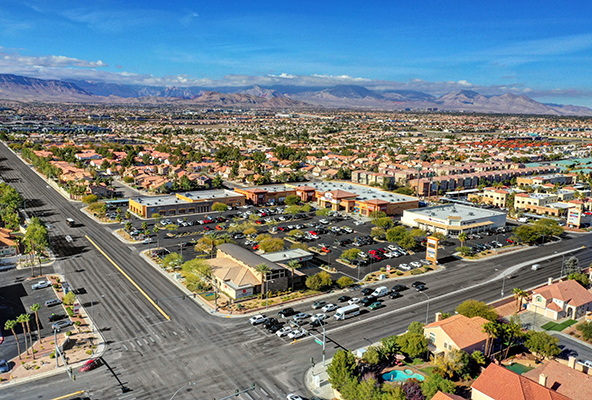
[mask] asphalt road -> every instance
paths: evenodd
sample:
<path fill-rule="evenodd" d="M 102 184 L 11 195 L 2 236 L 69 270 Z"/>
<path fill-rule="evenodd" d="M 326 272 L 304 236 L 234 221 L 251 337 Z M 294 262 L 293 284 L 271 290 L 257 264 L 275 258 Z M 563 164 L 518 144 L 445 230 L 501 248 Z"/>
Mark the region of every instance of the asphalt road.
<path fill-rule="evenodd" d="M 257 390 L 238 397 L 244 399 L 285 398 L 285 394 L 292 392 L 304 393 L 303 377 L 312 356 L 319 363 L 321 353 L 319 345 L 309 338 L 293 343 L 276 337 L 248 324 L 245 319 L 225 319 L 211 316 L 192 301 L 179 299 L 180 291 L 140 258 L 137 247 L 125 244 L 116 238 L 109 227 L 96 224 L 79 211 L 81 203 L 71 203 L 46 186 L 45 182 L 2 145 L 0 145 L 0 174 L 27 198 L 27 210 L 43 214 L 43 219 L 51 225 L 52 245 L 58 259 L 54 266 L 55 271 L 63 274 L 73 287 L 87 292 L 79 297 L 88 306 L 93 302 L 91 313 L 108 344 L 104 358 L 116 373 L 117 379 L 103 367 L 88 373 L 78 374 L 76 382 L 72 382 L 62 375 L 38 380 L 33 384 L 14 386 L 1 389 L 3 398 L 47 399 L 86 389 L 92 399 L 168 399 L 178 389 L 190 382 L 197 383 L 189 390 L 182 390 L 175 399 L 204 399 L 219 398 L 256 384 Z M 420 277 L 430 288 L 423 294 L 407 290 L 401 299 L 385 301 L 385 307 L 339 324 L 333 321 L 328 324 L 328 335 L 334 346 L 328 346 L 327 358 L 335 351 L 335 343 L 347 348 L 356 349 L 385 336 L 403 332 L 412 320 L 425 321 L 428 297 L 430 301 L 428 317 L 432 321 L 434 311 L 452 311 L 459 303 L 468 298 L 490 301 L 500 298 L 502 279 L 474 288 L 470 286 L 489 280 L 507 268 L 562 251 L 576 250 L 589 241 L 589 236 L 581 235 L 567 238 L 561 242 L 481 262 L 455 262 L 447 264 L 446 271 Z M 543 270 L 533 271 L 526 267 L 515 273 L 515 279 L 505 279 L 506 293 L 511 293 L 512 286 L 526 288 L 545 282 L 548 276 L 559 276 L 561 257 L 555 256 L 553 260 L 543 262 Z M 86 234 L 153 299 L 172 299 L 159 301 L 159 306 L 171 317 L 170 322 L 100 253 L 89 243 Z M 590 253 L 587 249 L 576 253 L 584 265 L 590 262 Z M 70 217 L 81 224 L 73 229 L 65 225 L 65 217 Z M 132 391 L 122 394 L 118 380 Z M 305 312 L 311 310 L 308 303 L 299 307 Z M 63 238 L 68 234 L 74 239 L 71 244 Z"/>

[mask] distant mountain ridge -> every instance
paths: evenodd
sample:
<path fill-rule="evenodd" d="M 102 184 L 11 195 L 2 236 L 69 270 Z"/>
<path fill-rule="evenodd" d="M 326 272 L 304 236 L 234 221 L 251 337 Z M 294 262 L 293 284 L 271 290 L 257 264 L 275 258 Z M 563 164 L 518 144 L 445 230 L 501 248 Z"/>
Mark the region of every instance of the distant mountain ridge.
<path fill-rule="evenodd" d="M 370 89 L 360 85 L 339 85 L 323 87 L 284 86 L 280 85 L 266 86 L 257 85 L 242 87 L 174 87 L 118 84 L 89 80 L 47 80 L 0 73 L 0 98 L 19 101 L 72 102 L 139 104 L 197 104 L 205 106 L 228 107 L 291 108 L 296 109 L 317 106 L 336 108 L 352 108 L 386 110 L 431 110 L 459 112 L 527 114 L 592 116 L 592 109 L 578 106 L 540 103 L 526 96 L 507 93 L 502 95 L 486 96 L 470 90 L 462 90 L 445 94 L 439 97 L 419 91 L 388 89 L 384 90 Z"/>

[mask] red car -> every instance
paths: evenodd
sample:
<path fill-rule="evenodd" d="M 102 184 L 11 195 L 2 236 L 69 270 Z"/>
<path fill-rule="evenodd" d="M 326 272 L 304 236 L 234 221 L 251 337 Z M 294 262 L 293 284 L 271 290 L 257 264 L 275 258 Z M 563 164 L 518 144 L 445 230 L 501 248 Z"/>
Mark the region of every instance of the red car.
<path fill-rule="evenodd" d="M 208 226 L 206 226 L 205 225 L 204 230 L 207 231 L 213 230 L 214 229 Z"/>
<path fill-rule="evenodd" d="M 324 248 L 321 248 L 321 252 L 328 253 L 330 252 L 330 249 L 326 247 L 322 247 Z"/>
<path fill-rule="evenodd" d="M 85 372 L 90 371 L 100 366 L 102 364 L 101 363 L 100 359 L 96 358 L 92 358 L 90 359 L 84 363 L 82 367 L 80 367 L 79 372 Z"/>
<path fill-rule="evenodd" d="M 256 220 L 255 223 L 258 224 L 263 224 L 263 221 L 261 220 Z"/>
<path fill-rule="evenodd" d="M 514 240 L 513 240 L 509 238 L 505 240 L 509 243 L 513 243 L 511 244 L 515 243 Z"/>
<path fill-rule="evenodd" d="M 204 224 L 208 224 L 213 222 L 213 220 L 211 219 L 204 219 L 203 222 Z"/>
<path fill-rule="evenodd" d="M 258 250 L 259 246 L 258 244 L 253 246 L 253 250 Z"/>
<path fill-rule="evenodd" d="M 223 230 L 223 227 L 219 226 L 221 225 L 216 225 L 215 229 L 218 230 Z"/>

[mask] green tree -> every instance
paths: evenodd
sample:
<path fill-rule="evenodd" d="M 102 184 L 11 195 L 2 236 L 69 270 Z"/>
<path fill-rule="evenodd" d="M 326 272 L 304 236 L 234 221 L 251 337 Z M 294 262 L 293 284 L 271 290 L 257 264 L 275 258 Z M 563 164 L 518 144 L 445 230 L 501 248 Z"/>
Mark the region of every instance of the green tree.
<path fill-rule="evenodd" d="M 147 231 L 148 229 L 148 223 L 145 221 L 143 221 L 141 225 L 141 227 L 143 231 Z"/>
<path fill-rule="evenodd" d="M 273 238 L 269 237 L 259 242 L 259 249 L 267 253 L 268 252 L 274 252 L 281 251 L 284 247 L 285 244 L 283 239 L 279 238 Z"/>
<path fill-rule="evenodd" d="M 25 345 L 27 353 L 28 354 L 30 354 L 29 349 L 29 345 L 26 333 L 27 333 L 26 325 L 30 318 L 30 314 L 21 314 L 17 317 L 16 321 L 21 324 L 23 333 L 25 340 Z"/>
<path fill-rule="evenodd" d="M 455 311 L 469 318 L 476 316 L 480 316 L 488 320 L 493 321 L 497 320 L 498 316 L 492 307 L 483 302 L 471 299 L 469 299 L 458 305 Z"/>
<path fill-rule="evenodd" d="M 223 186 L 223 180 L 221 176 L 220 175 L 216 175 L 212 180 L 212 186 L 217 189 L 221 189 Z"/>
<path fill-rule="evenodd" d="M 544 332 L 530 332 L 525 342 L 525 346 L 538 357 L 543 358 L 551 358 L 556 356 L 560 354 L 562 350 L 558 347 L 559 339 Z"/>
<path fill-rule="evenodd" d="M 397 342 L 402 352 L 406 354 L 411 358 L 415 358 L 426 355 L 427 350 L 428 346 L 428 342 L 426 338 L 421 334 L 408 332 L 399 336 Z"/>
<path fill-rule="evenodd" d="M 18 323 L 16 320 L 7 320 L 5 321 L 4 330 L 6 331 L 10 330 L 13 334 L 15 338 L 15 341 L 17 345 L 17 350 L 19 358 L 19 360 L 23 358 L 21 358 L 20 344 L 15 329 Z"/>
<path fill-rule="evenodd" d="M 587 274 L 581 273 L 573 273 L 567 276 L 569 280 L 574 280 L 582 285 L 582 286 L 587 287 L 590 285 L 590 280 Z"/>
<path fill-rule="evenodd" d="M 399 353 L 400 348 L 398 344 L 398 335 L 392 335 L 381 339 L 380 338 L 381 350 L 386 357 L 391 357 Z"/>
<path fill-rule="evenodd" d="M 410 324 L 407 331 L 411 333 L 418 334 L 422 334 L 422 336 L 424 332 L 423 327 L 424 329 L 424 324 L 420 322 L 416 321 L 414 321 L 410 323 Z"/>
<path fill-rule="evenodd" d="M 224 212 L 228 210 L 228 205 L 223 203 L 217 202 L 211 206 L 212 211 L 219 212 Z"/>
<path fill-rule="evenodd" d="M 394 222 L 393 221 L 390 217 L 383 217 L 381 218 L 380 218 L 373 220 L 373 224 L 377 226 L 378 227 L 385 228 L 385 229 L 390 227 L 393 226 Z"/>
<path fill-rule="evenodd" d="M 352 285 L 354 282 L 352 278 L 346 276 L 342 276 L 336 281 L 337 285 L 341 288 L 345 288 Z"/>
<path fill-rule="evenodd" d="M 34 313 L 35 317 L 36 326 L 37 334 L 37 338 L 40 342 L 41 340 L 41 338 L 39 328 L 39 320 L 38 311 L 39 311 L 41 307 L 39 303 L 36 303 L 30 306 L 30 312 Z"/>
<path fill-rule="evenodd" d="M 362 358 L 364 362 L 370 365 L 376 365 L 382 362 L 383 360 L 383 355 L 378 346 L 371 346 L 369 347 L 368 347 Z"/>
<path fill-rule="evenodd" d="M 293 205 L 297 205 L 300 201 L 300 199 L 298 196 L 294 195 L 287 195 L 285 199 L 285 204 L 289 206 Z"/>
<path fill-rule="evenodd" d="M 286 266 L 291 270 L 292 274 L 292 292 L 294 289 L 294 280 L 295 270 L 301 267 L 301 265 L 298 261 L 294 260 L 291 260 L 286 263 Z"/>
<path fill-rule="evenodd" d="M 194 258 L 183 263 L 181 267 L 183 272 L 193 274 L 201 278 L 210 279 L 212 275 L 212 271 L 210 266 L 207 261 L 202 258 Z"/>
<path fill-rule="evenodd" d="M 335 390 L 340 391 L 345 384 L 350 381 L 355 379 L 357 381 L 359 372 L 355 357 L 351 351 L 347 350 L 339 350 L 334 354 L 333 358 L 326 371 L 328 375 L 328 380 L 329 382 Z"/>
<path fill-rule="evenodd" d="M 284 212 L 285 214 L 294 215 L 299 213 L 300 211 L 301 213 L 301 207 L 300 207 L 297 205 L 289 205 L 289 206 L 285 208 Z"/>
<path fill-rule="evenodd" d="M 579 264 L 579 260 L 576 256 L 571 256 L 565 263 L 564 273 L 567 275 L 576 274 L 581 273 L 581 268 Z"/>
<path fill-rule="evenodd" d="M 333 284 L 330 274 L 325 271 L 322 271 L 314 275 L 307 277 L 305 284 L 309 289 L 318 291 Z"/>
<path fill-rule="evenodd" d="M 163 267 L 176 269 L 181 267 L 183 263 L 183 259 L 181 255 L 175 252 L 174 252 L 167 254 L 164 258 L 162 263 Z"/>
<path fill-rule="evenodd" d="M 82 197 L 82 201 L 83 203 L 88 205 L 94 203 L 96 203 L 98 200 L 98 196 L 94 195 L 95 194 L 91 194 Z"/>
<path fill-rule="evenodd" d="M 271 268 L 265 263 L 260 263 L 255 266 L 255 271 L 259 273 L 261 277 L 261 294 L 264 294 L 266 289 L 264 285 L 266 281 L 266 277 L 269 272 L 271 272 Z"/>
<path fill-rule="evenodd" d="M 472 253 L 472 249 L 468 246 L 461 246 L 454 249 L 458 252 L 463 256 L 465 257 L 471 255 Z"/>
<path fill-rule="evenodd" d="M 461 248 L 462 246 L 463 248 L 464 244 L 468 238 L 468 236 L 463 230 L 458 236 L 458 238 L 461 243 Z"/>
<path fill-rule="evenodd" d="M 67 305 L 71 305 L 75 302 L 76 298 L 76 296 L 73 291 L 69 291 L 63 298 L 62 300 L 63 304 Z"/>
<path fill-rule="evenodd" d="M 416 245 L 416 242 L 414 238 L 408 233 L 402 237 L 397 243 L 398 243 L 398 245 L 407 250 L 413 249 Z"/>
<path fill-rule="evenodd" d="M 528 292 L 520 288 L 514 288 L 513 291 L 514 296 L 515 300 L 516 309 L 516 313 L 520 311 L 522 309 L 523 301 L 523 300 L 529 296 Z"/>
<path fill-rule="evenodd" d="M 576 329 L 580 331 L 584 340 L 588 340 L 592 339 L 592 322 L 583 322 L 577 325 L 576 324 Z"/>
<path fill-rule="evenodd" d="M 133 224 L 129 221 L 127 221 L 124 226 L 125 231 L 131 231 L 132 227 L 133 229 Z"/>
<path fill-rule="evenodd" d="M 437 374 L 432 374 L 426 379 L 421 383 L 421 389 L 426 399 L 431 399 L 439 391 L 446 393 L 454 394 L 456 391 L 456 386 L 453 381 L 446 379 L 441 376 Z"/>
<path fill-rule="evenodd" d="M 408 233 L 407 229 L 403 226 L 397 226 L 395 227 L 387 230 L 386 235 L 386 239 L 390 242 L 397 242 L 402 238 Z"/>
<path fill-rule="evenodd" d="M 317 210 L 316 210 L 315 214 L 318 216 L 320 216 L 325 217 L 323 216 L 328 216 L 331 211 L 331 209 L 327 208 L 322 208 Z"/>
<path fill-rule="evenodd" d="M 357 258 L 361 250 L 357 248 L 353 248 L 346 250 L 341 254 L 340 258 L 344 259 L 345 260 L 352 261 Z"/>

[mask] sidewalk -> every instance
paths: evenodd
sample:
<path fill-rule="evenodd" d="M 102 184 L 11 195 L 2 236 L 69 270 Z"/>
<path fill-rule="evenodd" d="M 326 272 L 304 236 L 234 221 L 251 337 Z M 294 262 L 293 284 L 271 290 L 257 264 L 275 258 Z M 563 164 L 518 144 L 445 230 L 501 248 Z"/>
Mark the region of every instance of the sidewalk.
<path fill-rule="evenodd" d="M 333 389 L 331 385 L 328 381 L 328 375 L 326 371 L 326 366 L 330 365 L 332 359 L 327 359 L 324 368 L 321 363 L 310 368 L 306 371 L 304 381 L 307 390 L 315 396 L 319 397 L 326 400 L 330 400 L 336 397 Z"/>
<path fill-rule="evenodd" d="M 23 349 L 20 360 L 18 356 L 9 361 L 9 365 L 14 365 L 10 372 L 0 375 L 0 389 L 7 386 L 21 384 L 67 372 L 60 358 L 59 363 L 61 367 L 56 367 L 56 358 L 51 358 L 50 354 L 55 351 L 54 335 L 43 337 L 29 348 L 34 351 L 35 359 L 33 359 L 33 354 L 27 354 L 27 349 Z M 64 353 L 68 363 L 68 367 L 72 369 L 73 374 L 78 374 L 78 369 L 84 362 L 92 357 L 101 357 L 105 350 L 105 341 L 100 331 L 96 330 L 94 324 L 81 303 L 79 314 L 82 320 L 80 326 L 74 326 L 69 337 L 65 332 L 57 334 L 58 344 L 61 345 L 67 340 L 71 341 Z M 72 318 L 73 322 L 80 319 Z M 56 273 L 50 276 L 58 276 Z"/>

